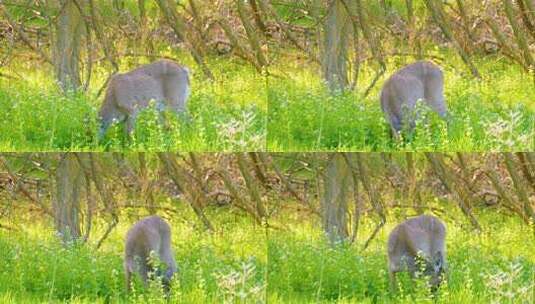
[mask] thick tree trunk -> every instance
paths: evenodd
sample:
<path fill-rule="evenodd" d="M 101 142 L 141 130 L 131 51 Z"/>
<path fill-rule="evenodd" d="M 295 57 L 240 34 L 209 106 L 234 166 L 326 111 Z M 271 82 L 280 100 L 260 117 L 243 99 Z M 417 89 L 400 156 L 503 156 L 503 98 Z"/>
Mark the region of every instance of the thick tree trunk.
<path fill-rule="evenodd" d="M 334 0 L 330 4 L 326 18 L 324 28 L 324 44 L 322 62 L 322 71 L 323 77 L 331 91 L 340 90 L 344 90 L 348 86 L 347 67 L 347 52 L 348 32 L 351 25 L 348 14 L 341 0 Z"/>
<path fill-rule="evenodd" d="M 408 43 L 409 47 L 415 46 L 416 50 L 416 56 L 418 60 L 423 59 L 423 54 L 420 39 L 417 34 L 414 10 L 413 0 L 406 0 L 407 15 L 408 37 Z"/>
<path fill-rule="evenodd" d="M 56 229 L 58 234 L 62 240 L 64 244 L 69 244 L 81 238 L 80 217 L 80 193 L 84 180 L 84 176 L 74 153 L 65 153 L 59 163 L 56 173 L 56 194 L 53 205 L 53 209 Z"/>
<path fill-rule="evenodd" d="M 333 153 L 329 161 L 323 176 L 323 190 L 321 202 L 322 206 L 322 213 L 323 229 L 332 244 L 348 240 L 349 234 L 347 222 L 348 208 L 348 201 L 354 198 L 354 186 L 353 175 L 342 153 Z"/>
<path fill-rule="evenodd" d="M 241 153 L 235 153 L 236 157 L 240 171 L 245 182 L 251 198 L 255 203 L 255 208 L 256 212 L 261 219 L 266 220 L 267 218 L 267 212 L 263 201 L 259 191 L 259 188 L 255 180 L 249 171 L 249 167 L 248 163 L 245 158 Z"/>
<path fill-rule="evenodd" d="M 54 60 L 55 71 L 57 80 L 63 91 L 77 90 L 81 86 L 79 60 L 80 62 L 80 43 L 84 30 L 83 22 L 78 8 L 73 0 L 61 0 L 60 3 L 61 10 L 56 23 L 56 28 Z"/>

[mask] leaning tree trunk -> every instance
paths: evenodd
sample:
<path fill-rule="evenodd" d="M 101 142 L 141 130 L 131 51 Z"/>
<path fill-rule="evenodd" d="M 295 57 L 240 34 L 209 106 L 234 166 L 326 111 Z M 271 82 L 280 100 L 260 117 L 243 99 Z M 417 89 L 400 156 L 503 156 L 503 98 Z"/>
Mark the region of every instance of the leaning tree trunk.
<path fill-rule="evenodd" d="M 84 178 L 83 174 L 76 157 L 74 153 L 63 154 L 58 166 L 55 177 L 56 183 L 56 193 L 53 205 L 55 224 L 57 232 L 64 244 L 69 244 L 81 238 L 80 217 L 80 190 L 83 186 Z"/>
<path fill-rule="evenodd" d="M 348 208 L 348 201 L 354 198 L 353 188 L 354 186 L 353 175 L 342 153 L 333 153 L 329 161 L 323 176 L 323 190 L 321 202 L 322 206 L 322 218 L 324 231 L 332 244 L 348 240 L 349 234 L 347 222 Z"/>
<path fill-rule="evenodd" d="M 78 8 L 74 0 L 59 0 L 61 10 L 56 22 L 56 31 L 54 51 L 54 62 L 56 77 L 59 84 L 63 91 L 77 90 L 81 86 L 79 60 L 80 62 L 80 43 L 84 30 L 84 25 Z"/>
<path fill-rule="evenodd" d="M 322 57 L 322 67 L 323 77 L 331 91 L 338 90 L 343 90 L 348 86 L 347 67 L 347 45 L 349 28 L 351 24 L 346 10 L 341 0 L 333 0 L 329 6 L 324 27 L 324 45 Z"/>

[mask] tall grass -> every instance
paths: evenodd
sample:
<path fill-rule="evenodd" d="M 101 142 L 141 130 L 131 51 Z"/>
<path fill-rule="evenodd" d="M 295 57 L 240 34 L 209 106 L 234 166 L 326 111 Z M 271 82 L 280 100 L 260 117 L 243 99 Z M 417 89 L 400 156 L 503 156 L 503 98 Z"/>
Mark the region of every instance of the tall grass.
<path fill-rule="evenodd" d="M 0 82 L 0 151 L 24 151 L 89 150 L 96 151 L 109 150 L 113 151 L 128 150 L 158 151 L 165 150 L 210 151 L 260 150 L 265 148 L 267 102 L 264 78 L 248 66 L 228 58 L 213 58 L 208 62 L 216 77 L 214 82 L 205 81 L 197 72 L 192 73 L 191 96 L 188 102 L 188 119 L 182 119 L 168 112 L 166 125 L 160 124 L 155 109 L 147 109 L 140 114 L 133 137 L 129 139 L 125 137 L 123 124 L 117 124 L 108 131 L 103 141 L 98 142 L 96 136 L 98 128 L 97 112 L 104 97 L 96 98 L 97 92 L 108 75 L 102 66 L 97 67 L 90 89 L 87 93 L 62 94 L 54 82 L 52 72 L 48 66 L 36 68 L 34 63 L 21 63 L 8 67 L 19 74 L 19 79 Z M 140 61 L 124 60 L 121 70 L 126 71 L 140 64 Z M 194 64 L 185 59 L 184 64 L 194 67 Z"/>
<path fill-rule="evenodd" d="M 268 151 L 314 151 L 323 150 L 392 151 L 488 151 L 533 150 L 535 146 L 535 89 L 531 77 L 506 61 L 490 57 L 478 60 L 477 65 L 484 77 L 481 81 L 473 79 L 464 72 L 462 63 L 456 63 L 451 54 L 444 53 L 448 63 L 453 64 L 459 68 L 444 64 L 446 99 L 452 119 L 448 125 L 434 114 L 429 111 L 426 118 L 420 121 L 414 134 L 406 134 L 404 141 L 396 142 L 390 139 L 389 129 L 379 105 L 379 94 L 383 81 L 396 69 L 407 63 L 399 58 L 390 60 L 386 74 L 377 84 L 366 99 L 360 94 L 365 90 L 361 86 L 354 92 L 329 93 L 314 68 L 298 60 L 288 60 L 283 64 L 272 68 L 273 73 L 283 76 L 269 79 L 268 96 Z M 364 65 L 359 82 L 362 86 L 369 83 L 373 76 L 371 67 Z"/>
<path fill-rule="evenodd" d="M 387 269 L 386 246 L 387 234 L 398 220 L 394 219 L 380 233 L 367 250 L 362 251 L 362 243 L 374 228 L 369 222 L 362 226 L 356 246 L 342 245 L 331 247 L 322 234 L 319 220 L 302 220 L 296 221 L 286 217 L 282 219 L 291 229 L 285 233 L 271 234 L 268 240 L 268 300 L 273 303 L 532 303 L 535 299 L 535 242 L 530 229 L 515 219 L 495 214 L 488 214 L 481 217 L 485 232 L 479 235 L 458 223 L 448 222 L 447 246 L 449 267 L 447 280 L 440 288 L 436 300 L 427 288 L 425 280 L 419 280 L 411 283 L 406 273 L 402 273 L 399 289 L 396 294 L 390 291 Z"/>
<path fill-rule="evenodd" d="M 225 210 L 209 210 L 208 215 L 217 230 L 214 234 L 203 232 L 191 211 L 182 208 L 180 216 L 173 215 L 170 219 L 173 230 L 172 240 L 179 271 L 172 284 L 170 303 L 434 303 L 512 303 L 533 303 L 535 290 L 535 243 L 531 229 L 514 218 L 493 212 L 480 212 L 477 217 L 484 228 L 484 233 L 476 234 L 460 216 L 458 221 L 447 220 L 448 276 L 435 298 L 427 289 L 425 280 L 410 281 L 407 274 L 401 274 L 399 290 L 395 294 L 389 290 L 386 257 L 386 235 L 400 219 L 391 218 L 366 251 L 362 250 L 363 241 L 374 228 L 373 223 L 367 219 L 362 222 L 356 244 L 330 246 L 321 231 L 319 219 L 306 215 L 283 213 L 271 219 L 272 223 L 284 229 L 270 230 L 267 236 L 264 228 L 254 224 L 248 217 Z M 146 290 L 137 277 L 132 294 L 126 295 L 122 262 L 123 240 L 128 224 L 135 220 L 128 217 L 132 210 L 124 210 L 121 222 L 99 250 L 95 250 L 93 241 L 86 245 L 61 246 L 49 221 L 37 221 L 31 216 L 14 216 L 10 225 L 18 227 L 18 231 L 0 231 L 0 255 L 2 259 L 0 270 L 0 303 L 165 303 L 160 286 L 155 282 Z M 97 239 L 105 228 L 97 224 L 92 240 Z"/>
<path fill-rule="evenodd" d="M 2 259 L 0 270 L 0 303 L 58 303 L 62 302 L 85 303 L 166 303 L 157 284 L 153 284 L 145 290 L 137 276 L 132 294 L 126 295 L 122 262 L 123 239 L 130 220 L 123 218 L 122 223 L 98 251 L 94 249 L 94 242 L 87 245 L 76 245 L 66 248 L 62 246 L 54 236 L 50 223 L 26 219 L 17 221 L 24 230 L 16 232 L 0 231 L 0 255 Z M 173 279 L 171 299 L 173 303 L 221 303 L 223 299 L 236 303 L 257 303 L 265 299 L 265 275 L 267 259 L 264 228 L 256 226 L 246 217 L 225 213 L 208 213 L 217 230 L 213 235 L 195 227 L 194 223 L 177 217 L 171 218 L 173 247 L 180 273 Z M 95 239 L 100 236 L 105 227 L 100 227 L 94 231 Z M 187 210 L 182 210 L 183 215 L 193 219 L 194 215 Z"/>

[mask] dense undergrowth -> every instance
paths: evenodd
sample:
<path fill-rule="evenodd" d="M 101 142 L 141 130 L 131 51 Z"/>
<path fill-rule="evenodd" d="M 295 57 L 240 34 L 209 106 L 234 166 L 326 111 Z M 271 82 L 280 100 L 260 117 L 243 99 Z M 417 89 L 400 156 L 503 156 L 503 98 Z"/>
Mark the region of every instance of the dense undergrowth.
<path fill-rule="evenodd" d="M 530 228 L 517 220 L 504 215 L 487 213 L 478 216 L 485 231 L 479 235 L 471 230 L 468 223 L 445 221 L 448 228 L 447 241 L 448 279 L 439 289 L 436 302 L 423 279 L 412 283 L 406 274 L 402 274 L 397 293 L 392 293 L 389 288 L 386 252 L 386 242 L 388 233 L 400 219 L 391 219 L 366 250 L 362 251 L 363 243 L 374 228 L 373 223 L 368 222 L 360 227 L 358 240 L 352 245 L 342 245 L 331 247 L 321 233 L 320 220 L 312 221 L 307 219 L 284 216 L 283 222 L 290 227 L 290 231 L 270 235 L 268 246 L 269 273 L 268 280 L 268 298 L 270 303 L 529 303 L 533 302 L 535 294 L 535 253 L 533 249 L 535 243 Z"/>
<path fill-rule="evenodd" d="M 398 68 L 410 62 L 403 58 L 394 58 L 390 61 L 386 72 L 366 98 L 361 95 L 365 88 L 360 87 L 355 91 L 330 94 L 322 83 L 318 74 L 312 67 L 302 68 L 308 64 L 298 60 L 288 61 L 283 65 L 272 68 L 275 73 L 282 73 L 284 77 L 270 79 L 268 91 L 268 151 L 324 151 L 328 150 L 389 151 L 521 151 L 534 149 L 535 127 L 535 88 L 532 78 L 518 67 L 504 60 L 488 57 L 476 61 L 483 77 L 480 81 L 467 76 L 462 63 L 455 62 L 455 55 L 444 53 L 439 56 L 447 58 L 446 63 L 436 61 L 442 65 L 445 73 L 445 93 L 451 119 L 448 124 L 429 110 L 418 123 L 414 134 L 405 134 L 405 139 L 399 143 L 391 140 L 389 130 L 379 104 L 379 93 L 383 82 Z M 373 76 L 372 68 L 364 65 L 359 82 L 362 86 L 368 85 Z"/>
<path fill-rule="evenodd" d="M 182 210 L 186 216 L 172 216 L 169 220 L 173 227 L 173 245 L 180 270 L 172 284 L 171 303 L 434 303 L 433 296 L 426 287 L 425 280 L 410 281 L 407 274 L 402 274 L 397 293 L 389 290 L 386 260 L 386 240 L 388 233 L 401 218 L 391 218 L 366 250 L 362 250 L 363 243 L 374 227 L 371 221 L 363 220 L 356 243 L 330 246 L 322 234 L 319 219 L 309 214 L 280 214 L 270 221 L 280 228 L 268 231 L 241 215 L 224 212 L 210 211 L 208 215 L 217 229 L 213 235 L 204 231 L 188 218 L 194 218 L 190 211 Z M 4 259 L 0 271 L 0 303 L 126 303 L 165 303 L 159 285 L 155 283 L 145 290 L 137 279 L 133 293 L 127 296 L 125 291 L 122 264 L 123 237 L 128 223 L 135 221 L 124 214 L 120 225 L 97 251 L 94 242 L 85 245 L 62 246 L 54 235 L 51 223 L 32 221 L 33 225 L 19 224 L 30 221 L 29 217 L 17 217 L 13 220 L 15 231 L 0 231 L 0 253 Z M 448 276 L 438 293 L 435 303 L 532 303 L 534 294 L 535 256 L 532 249 L 535 244 L 530 227 L 509 216 L 493 212 L 479 212 L 478 217 L 484 230 L 480 235 L 474 232 L 466 222 L 447 218 Z M 93 239 L 97 239 L 105 228 L 100 226 L 95 229 Z"/>
<path fill-rule="evenodd" d="M 127 224 L 135 221 L 123 218 L 122 223 L 110 236 L 99 251 L 94 248 L 95 244 L 62 246 L 55 236 L 50 223 L 38 223 L 34 221 L 19 231 L 0 231 L 0 254 L 2 258 L 2 266 L 0 270 L 0 303 L 124 303 L 128 302 L 143 303 L 165 303 L 160 286 L 155 282 L 146 290 L 137 277 L 132 294 L 126 295 L 122 262 L 123 238 L 126 232 Z M 180 273 L 174 278 L 171 299 L 173 303 L 220 303 L 224 300 L 233 301 L 243 298 L 249 303 L 256 303 L 265 299 L 265 277 L 267 261 L 265 234 L 264 229 L 243 216 L 226 213 L 208 214 L 218 229 L 214 234 L 204 232 L 193 223 L 176 217 L 169 218 L 173 231 L 173 246 Z M 105 227 L 94 230 L 95 238 L 101 235 Z M 20 219 L 16 222 L 30 222 L 28 218 Z M 183 214 L 195 216 L 184 209 Z"/>
<path fill-rule="evenodd" d="M 62 94 L 54 82 L 49 67 L 45 66 L 40 70 L 36 70 L 34 62 L 10 66 L 11 71 L 17 70 L 18 79 L 1 80 L 0 85 L 0 151 L 77 151 L 84 150 L 99 151 L 110 150 L 159 151 L 163 150 L 186 151 L 213 151 L 258 150 L 264 149 L 266 133 L 265 122 L 267 110 L 266 90 L 264 77 L 260 75 L 251 67 L 228 58 L 215 58 L 209 63 L 217 79 L 212 82 L 204 80 L 202 76 L 193 71 L 191 90 L 186 120 L 168 113 L 165 125 L 160 124 L 156 110 L 150 109 L 143 111 L 139 116 L 133 136 L 129 140 L 124 134 L 124 124 L 117 124 L 109 130 L 101 142 L 97 141 L 98 124 L 97 115 L 103 96 L 96 98 L 98 90 L 107 77 L 106 73 L 101 67 L 97 69 L 89 91 L 85 93 Z M 126 71 L 141 63 L 126 60 L 121 70 Z M 195 65 L 185 59 L 183 63 L 189 66 Z"/>

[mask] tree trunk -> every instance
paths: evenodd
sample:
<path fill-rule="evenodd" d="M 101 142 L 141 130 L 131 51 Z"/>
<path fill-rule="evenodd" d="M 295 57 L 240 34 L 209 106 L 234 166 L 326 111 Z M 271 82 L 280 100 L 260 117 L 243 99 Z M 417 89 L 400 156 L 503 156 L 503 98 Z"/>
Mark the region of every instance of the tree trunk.
<path fill-rule="evenodd" d="M 56 194 L 53 205 L 55 224 L 57 232 L 64 244 L 69 244 L 81 238 L 80 217 L 80 190 L 83 184 L 84 177 L 76 157 L 74 153 L 65 153 L 59 163 L 56 173 Z"/>
<path fill-rule="evenodd" d="M 254 53 L 259 66 L 263 68 L 268 65 L 267 60 L 264 55 L 260 44 L 260 40 L 257 34 L 252 25 L 249 21 L 248 16 L 243 5 L 243 0 L 238 0 L 236 1 L 238 13 L 243 26 L 246 32 L 247 37 L 252 50 Z"/>
<path fill-rule="evenodd" d="M 408 37 L 408 41 L 409 47 L 414 46 L 416 49 L 416 58 L 420 60 L 423 59 L 423 54 L 420 39 L 417 34 L 415 18 L 414 11 L 413 0 L 406 0 L 407 15 Z"/>
<path fill-rule="evenodd" d="M 244 157 L 241 153 L 236 153 L 235 155 L 237 159 L 239 169 L 245 182 L 251 198 L 255 203 L 255 208 L 256 212 L 261 219 L 266 220 L 267 218 L 267 213 L 258 188 L 259 188 L 255 180 L 252 176 L 249 171 L 249 167 Z"/>
<path fill-rule="evenodd" d="M 60 0 L 60 6 L 62 9 L 56 23 L 56 34 L 54 58 L 54 62 L 56 77 L 59 84 L 64 92 L 76 90 L 81 86 L 79 60 L 80 62 L 80 43 L 84 30 L 82 19 L 74 0 Z"/>
<path fill-rule="evenodd" d="M 322 212 L 323 228 L 330 242 L 334 244 L 348 240 L 349 234 L 347 225 L 348 201 L 354 198 L 353 188 L 354 186 L 353 175 L 342 153 L 333 153 L 329 161 L 323 176 L 323 194 L 321 202 L 322 206 Z"/>
<path fill-rule="evenodd" d="M 322 71 L 323 77 L 331 91 L 344 90 L 348 86 L 347 67 L 347 45 L 349 25 L 350 25 L 348 14 L 341 0 L 333 0 L 329 6 L 324 27 L 324 47 L 322 59 Z"/>
<path fill-rule="evenodd" d="M 253 15 L 255 22 L 256 25 L 260 31 L 265 37 L 266 34 L 266 27 L 262 19 L 262 17 L 259 10 L 257 5 L 256 0 L 250 0 L 249 2 L 252 12 L 253 10 Z"/>

